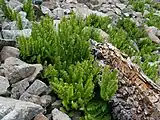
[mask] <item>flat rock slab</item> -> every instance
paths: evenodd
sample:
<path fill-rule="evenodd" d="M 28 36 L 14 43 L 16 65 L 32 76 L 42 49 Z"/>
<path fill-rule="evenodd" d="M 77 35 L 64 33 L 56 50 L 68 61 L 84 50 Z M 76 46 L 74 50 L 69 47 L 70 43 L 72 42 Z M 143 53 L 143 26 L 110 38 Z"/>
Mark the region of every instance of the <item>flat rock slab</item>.
<path fill-rule="evenodd" d="M 39 105 L 33 103 L 27 102 L 22 101 L 9 98 L 1 97 L 0 98 L 0 120 L 30 120 L 34 118 L 35 116 L 42 112 L 43 112 L 43 108 Z"/>

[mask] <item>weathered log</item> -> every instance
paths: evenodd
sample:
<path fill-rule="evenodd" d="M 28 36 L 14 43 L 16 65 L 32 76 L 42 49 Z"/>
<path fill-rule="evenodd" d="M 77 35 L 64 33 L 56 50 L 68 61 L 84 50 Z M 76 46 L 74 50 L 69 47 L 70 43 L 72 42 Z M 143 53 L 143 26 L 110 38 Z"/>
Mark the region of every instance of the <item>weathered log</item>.
<path fill-rule="evenodd" d="M 107 65 L 109 65 L 113 68 L 117 69 L 118 70 L 119 82 L 119 88 L 115 96 L 114 95 L 111 101 L 112 106 L 113 118 L 117 120 L 160 120 L 160 87 L 147 77 L 139 67 L 135 64 L 131 62 L 130 58 L 126 55 L 122 53 L 110 43 L 106 43 L 102 44 L 91 40 L 92 48 L 92 49 L 97 60 L 102 61 Z"/>

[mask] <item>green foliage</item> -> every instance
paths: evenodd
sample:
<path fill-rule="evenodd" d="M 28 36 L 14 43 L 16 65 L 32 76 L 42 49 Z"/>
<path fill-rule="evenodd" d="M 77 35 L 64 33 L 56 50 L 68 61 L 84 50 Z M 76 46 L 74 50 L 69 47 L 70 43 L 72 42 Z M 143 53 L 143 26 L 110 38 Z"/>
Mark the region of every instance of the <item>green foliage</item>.
<path fill-rule="evenodd" d="M 111 19 L 110 18 L 106 16 L 107 17 L 102 17 L 96 15 L 96 14 L 92 14 L 86 18 L 86 26 L 94 27 L 95 28 L 99 28 L 105 31 L 107 31 L 108 27 L 108 26 L 111 22 Z"/>
<path fill-rule="evenodd" d="M 127 32 L 125 32 L 121 27 L 120 29 L 115 27 L 115 28 L 110 29 L 109 32 L 110 38 L 110 42 L 116 47 L 122 51 L 130 56 L 133 56 L 136 52 L 134 48 L 132 46 L 131 48 L 132 44 L 130 41 L 130 38 L 129 40 L 127 36 Z"/>
<path fill-rule="evenodd" d="M 137 59 L 134 60 L 135 63 L 139 64 L 142 69 L 146 75 L 154 81 L 156 81 L 158 78 L 158 65 L 154 64 L 156 65 L 150 65 L 150 62 L 155 63 L 153 62 L 158 61 L 159 56 L 155 54 L 153 54 L 153 51 L 155 51 L 159 45 L 155 44 L 157 43 L 152 43 L 152 41 L 148 38 L 146 38 L 138 42 L 138 44 L 140 52 L 135 55 L 138 56 Z"/>
<path fill-rule="evenodd" d="M 27 59 L 32 60 L 27 62 L 37 62 L 37 60 L 41 61 L 42 65 L 46 60 L 49 63 L 54 64 L 55 62 L 55 58 L 59 56 L 60 56 L 60 60 L 68 65 L 76 63 L 76 61 L 80 61 L 80 62 L 86 59 L 90 58 L 89 42 L 88 41 L 90 37 L 91 31 L 84 31 L 83 29 L 84 25 L 83 20 L 79 19 L 79 20 L 74 16 L 76 15 L 72 15 L 68 20 L 64 18 L 59 25 L 59 28 L 57 32 L 53 26 L 53 22 L 49 17 L 45 17 L 41 20 L 40 24 L 36 23 L 33 24 L 31 37 L 29 38 L 20 37 L 18 41 L 19 41 L 20 46 L 21 54 L 23 57 L 23 59 Z"/>
<path fill-rule="evenodd" d="M 34 11 L 32 4 L 32 0 L 27 0 L 27 2 L 25 2 L 23 6 L 23 10 L 27 13 L 27 19 L 31 21 L 35 20 Z"/>
<path fill-rule="evenodd" d="M 83 119 L 88 120 L 111 120 L 111 117 L 109 109 L 109 104 L 107 102 L 100 100 L 93 100 L 89 102 L 86 108 L 85 113 L 85 118 Z"/>
<path fill-rule="evenodd" d="M 6 17 L 10 20 L 16 20 L 17 18 L 17 12 L 16 12 L 7 6 L 5 1 L 4 0 L 0 0 L 0 7 L 2 10 L 5 16 Z"/>
<path fill-rule="evenodd" d="M 24 29 L 23 28 L 21 16 L 20 14 L 17 14 L 17 25 L 20 30 Z"/>
<path fill-rule="evenodd" d="M 143 26 L 140 27 L 142 28 L 138 28 L 134 22 L 129 19 L 131 18 L 123 18 L 123 19 L 118 21 L 117 26 L 119 28 L 123 28 L 123 31 L 124 29 L 127 33 L 127 36 L 131 39 L 133 40 L 141 38 L 148 36 L 147 35 Z"/>
<path fill-rule="evenodd" d="M 102 78 L 99 82 L 100 88 L 100 92 L 101 98 L 105 101 L 109 101 L 109 100 L 116 92 L 118 88 L 118 79 L 116 75 L 117 75 L 117 71 L 115 70 L 111 71 L 110 68 L 111 67 L 106 66 L 104 69 L 103 73 L 102 74 Z"/>
<path fill-rule="evenodd" d="M 133 7 L 133 8 L 136 12 L 140 12 L 144 13 L 145 8 L 145 4 L 148 4 L 153 5 L 151 4 L 156 3 L 151 0 L 129 0 L 129 5 L 130 3 Z"/>
<path fill-rule="evenodd" d="M 153 10 L 152 13 L 151 11 L 148 15 L 144 16 L 149 19 L 146 21 L 146 24 L 149 26 L 154 26 L 158 28 L 159 30 L 160 28 L 160 16 L 154 14 Z"/>
<path fill-rule="evenodd" d="M 85 111 L 87 106 L 88 106 L 90 101 L 96 99 L 95 93 L 96 94 L 101 92 L 96 89 L 98 85 L 103 92 L 101 95 L 107 101 L 111 96 L 115 94 L 115 91 L 111 89 L 108 92 L 104 85 L 99 86 L 98 82 L 99 80 L 107 85 L 112 85 L 111 82 L 117 83 L 113 81 L 116 75 L 106 70 L 108 76 L 107 77 L 100 71 L 100 67 L 93 62 L 93 58 L 90 53 L 90 44 L 88 40 L 93 37 L 96 40 L 100 40 L 99 34 L 96 30 L 91 27 L 86 27 L 86 23 L 83 19 L 76 16 L 73 14 L 67 18 L 63 18 L 59 25 L 57 31 L 54 27 L 54 22 L 49 17 L 45 17 L 41 20 L 39 24 L 33 22 L 32 29 L 32 33 L 29 38 L 21 37 L 18 40 L 19 48 L 20 46 L 21 57 L 28 62 L 33 63 L 42 63 L 45 67 L 43 75 L 43 79 L 47 79 L 52 86 L 53 90 L 58 96 L 62 101 L 65 110 L 69 111 L 76 110 Z M 99 119 L 105 116 L 104 118 L 108 118 L 108 115 L 106 103 L 101 102 L 105 100 L 101 100 L 97 105 L 99 105 L 99 113 L 95 117 L 90 113 L 93 112 L 89 107 L 85 113 L 86 119 L 90 119 L 89 114 L 95 119 Z M 112 77 L 111 81 L 108 79 Z M 97 107 L 93 109 L 98 109 Z M 103 74 L 101 78 L 101 74 Z"/>
<path fill-rule="evenodd" d="M 94 93 L 94 82 L 96 79 L 99 72 L 99 71 L 98 67 L 94 66 L 90 61 L 85 61 L 81 63 L 78 62 L 76 65 L 71 65 L 66 71 L 61 69 L 57 70 L 56 71 L 55 67 L 50 65 L 45 71 L 45 77 L 50 77 L 50 81 L 53 87 L 53 89 L 61 99 L 64 106 L 67 110 L 70 110 L 70 108 L 78 110 L 84 110 L 84 109 L 87 104 L 94 96 L 93 91 Z"/>
<path fill-rule="evenodd" d="M 20 30 L 22 30 L 23 29 L 22 22 L 20 14 L 13 10 L 9 7 L 7 5 L 5 1 L 4 0 L 0 0 L 0 8 L 2 9 L 3 13 L 5 16 L 6 17 L 10 20 L 13 21 L 17 21 L 17 25 Z"/>
<path fill-rule="evenodd" d="M 158 2 L 154 2 L 150 5 L 157 10 L 160 10 L 160 3 Z"/>

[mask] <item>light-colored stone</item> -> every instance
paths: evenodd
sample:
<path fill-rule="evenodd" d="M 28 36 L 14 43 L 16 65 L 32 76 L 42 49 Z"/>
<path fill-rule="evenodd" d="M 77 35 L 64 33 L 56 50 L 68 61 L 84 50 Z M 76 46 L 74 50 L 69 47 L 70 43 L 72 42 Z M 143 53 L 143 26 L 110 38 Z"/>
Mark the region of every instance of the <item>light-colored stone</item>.
<path fill-rule="evenodd" d="M 2 34 L 4 39 L 16 39 L 16 37 L 20 36 L 29 37 L 31 34 L 31 29 L 25 29 L 21 30 L 2 30 Z"/>
<path fill-rule="evenodd" d="M 30 94 L 30 93 L 25 92 L 20 96 L 19 100 L 26 101 L 26 102 L 30 102 L 41 105 L 40 97 L 37 95 Z"/>
<path fill-rule="evenodd" d="M 28 77 L 33 74 L 36 69 L 34 66 L 30 66 L 30 65 L 22 61 L 17 58 L 13 57 L 8 57 L 10 58 L 7 58 L 2 66 L 4 67 L 5 71 L 5 75 L 8 79 L 11 84 L 13 84 L 20 81 L 21 80 L 22 80 Z"/>
<path fill-rule="evenodd" d="M 52 119 L 55 120 L 71 120 L 69 117 L 69 116 L 55 108 L 56 109 L 52 110 Z"/>
<path fill-rule="evenodd" d="M 17 29 L 16 21 L 11 21 L 13 22 L 3 22 L 2 25 L 2 30 L 17 30 L 18 28 Z"/>
<path fill-rule="evenodd" d="M 39 105 L 33 104 L 35 103 L 26 102 L 18 100 L 8 98 L 0 97 L 0 119 L 3 120 L 29 120 L 33 119 L 36 115 L 42 112 L 43 112 L 43 108 Z"/>
<path fill-rule="evenodd" d="M 12 87 L 11 93 L 11 97 L 15 99 L 19 99 L 19 98 L 25 91 L 29 86 L 29 84 L 28 79 L 25 79 L 21 81 L 16 83 L 17 84 L 12 84 L 11 88 Z"/>
<path fill-rule="evenodd" d="M 158 30 L 156 34 L 156 36 L 160 37 L 160 30 Z"/>
<path fill-rule="evenodd" d="M 45 1 L 41 4 L 44 6 L 45 6 L 51 10 L 55 9 L 57 6 L 56 1 L 52 0 L 53 1 Z"/>
<path fill-rule="evenodd" d="M 116 14 L 121 15 L 121 10 L 118 8 L 113 9 L 115 10 Z"/>
<path fill-rule="evenodd" d="M 53 17 L 53 15 L 49 8 L 45 7 L 47 6 L 42 6 L 41 4 L 41 10 L 43 14 L 46 14 L 50 16 L 51 17 Z"/>
<path fill-rule="evenodd" d="M 23 4 L 16 0 L 9 0 L 8 5 L 9 7 L 13 9 L 17 7 L 17 6 L 21 6 L 22 8 Z"/>
<path fill-rule="evenodd" d="M 38 74 L 39 74 L 42 69 L 43 69 L 41 64 L 28 64 L 24 62 L 17 58 L 13 57 L 10 57 L 6 59 L 4 63 L 5 64 L 2 64 L 3 67 L 5 71 L 5 75 L 8 79 L 11 84 L 13 84 L 20 81 L 21 80 L 26 79 L 24 78 L 28 78 L 29 83 L 30 82 L 33 82 Z"/>
<path fill-rule="evenodd" d="M 39 95 L 46 92 L 48 90 L 48 86 L 46 84 L 39 80 L 35 80 L 33 84 L 25 91 L 31 94 L 38 95 Z"/>
<path fill-rule="evenodd" d="M 50 95 L 43 95 L 43 97 L 42 95 L 40 99 L 41 101 L 41 105 L 45 107 L 47 107 L 52 101 L 52 99 Z"/>
<path fill-rule="evenodd" d="M 2 76 L 0 76 L 0 95 L 5 95 L 7 92 L 8 87 L 10 86 L 9 83 L 8 79 Z"/>
<path fill-rule="evenodd" d="M 78 3 L 77 0 L 66 0 L 66 3 L 76 3 L 74 4 Z"/>
<path fill-rule="evenodd" d="M 55 19 L 59 19 L 63 17 L 65 14 L 64 15 L 64 10 L 61 8 L 59 7 L 53 10 L 53 15 Z"/>
<path fill-rule="evenodd" d="M 62 101 L 61 100 L 57 100 L 51 104 L 51 106 L 54 110 L 54 108 L 58 108 L 61 107 L 62 103 Z"/>
<path fill-rule="evenodd" d="M 124 4 L 116 3 L 116 5 L 118 8 L 122 10 L 126 8 L 126 5 Z"/>
<path fill-rule="evenodd" d="M 2 50 L 1 51 L 1 61 L 5 61 L 6 59 L 10 57 L 14 57 L 19 58 L 19 53 L 20 55 L 19 51 L 20 50 L 14 47 L 8 46 L 4 46 Z"/>
<path fill-rule="evenodd" d="M 154 42 L 158 44 L 160 44 L 160 39 L 156 36 L 157 32 L 157 28 L 153 26 L 151 27 L 149 27 L 146 25 L 144 26 L 149 38 Z"/>
<path fill-rule="evenodd" d="M 33 82 L 37 76 L 39 74 L 41 74 L 39 73 L 43 70 L 43 66 L 40 64 L 30 64 L 30 66 L 32 66 L 36 68 L 33 74 L 28 77 L 29 82 Z"/>

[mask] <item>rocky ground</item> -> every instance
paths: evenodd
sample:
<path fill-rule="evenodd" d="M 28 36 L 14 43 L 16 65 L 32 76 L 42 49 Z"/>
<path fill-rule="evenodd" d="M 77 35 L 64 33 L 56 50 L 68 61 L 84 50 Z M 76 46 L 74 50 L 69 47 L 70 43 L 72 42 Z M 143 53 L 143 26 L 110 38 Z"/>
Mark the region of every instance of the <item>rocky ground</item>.
<path fill-rule="evenodd" d="M 17 47 L 16 41 L 16 37 L 22 35 L 26 37 L 31 36 L 31 28 L 32 24 L 26 17 L 26 13 L 22 9 L 23 3 L 22 5 L 23 0 L 10 0 L 6 2 L 12 9 L 18 11 L 22 18 L 23 30 L 18 30 L 15 20 L 11 22 L 4 19 L 0 11 L 0 47 L 1 51 L 0 56 L 1 60 L 0 73 L 0 120 L 71 120 L 71 119 L 68 115 L 59 110 L 61 106 L 61 101 L 55 96 L 51 96 L 51 87 L 47 84 L 38 79 L 40 74 L 44 67 L 40 64 L 29 64 L 23 61 L 19 58 L 20 53 Z M 144 13 L 134 11 L 132 6 L 128 4 L 128 0 L 45 0 L 42 2 L 41 9 L 36 5 L 36 0 L 32 0 L 35 6 L 34 8 L 38 11 L 42 11 L 41 15 L 42 14 L 49 14 L 49 16 L 53 17 L 55 21 L 55 26 L 57 26 L 61 18 L 70 14 L 72 10 L 77 14 L 85 17 L 93 13 L 99 16 L 109 16 L 113 19 L 112 24 L 116 23 L 118 18 L 125 16 L 131 16 L 131 19 L 135 22 L 137 26 L 141 26 L 145 20 L 144 15 L 148 13 L 147 9 Z M 149 26 L 145 26 L 148 35 L 153 42 L 160 44 L 160 30 L 154 26 L 150 27 Z M 78 113 L 72 119 L 72 120 L 78 120 Z M 157 10 L 157 14 L 160 15 L 160 11 Z"/>

